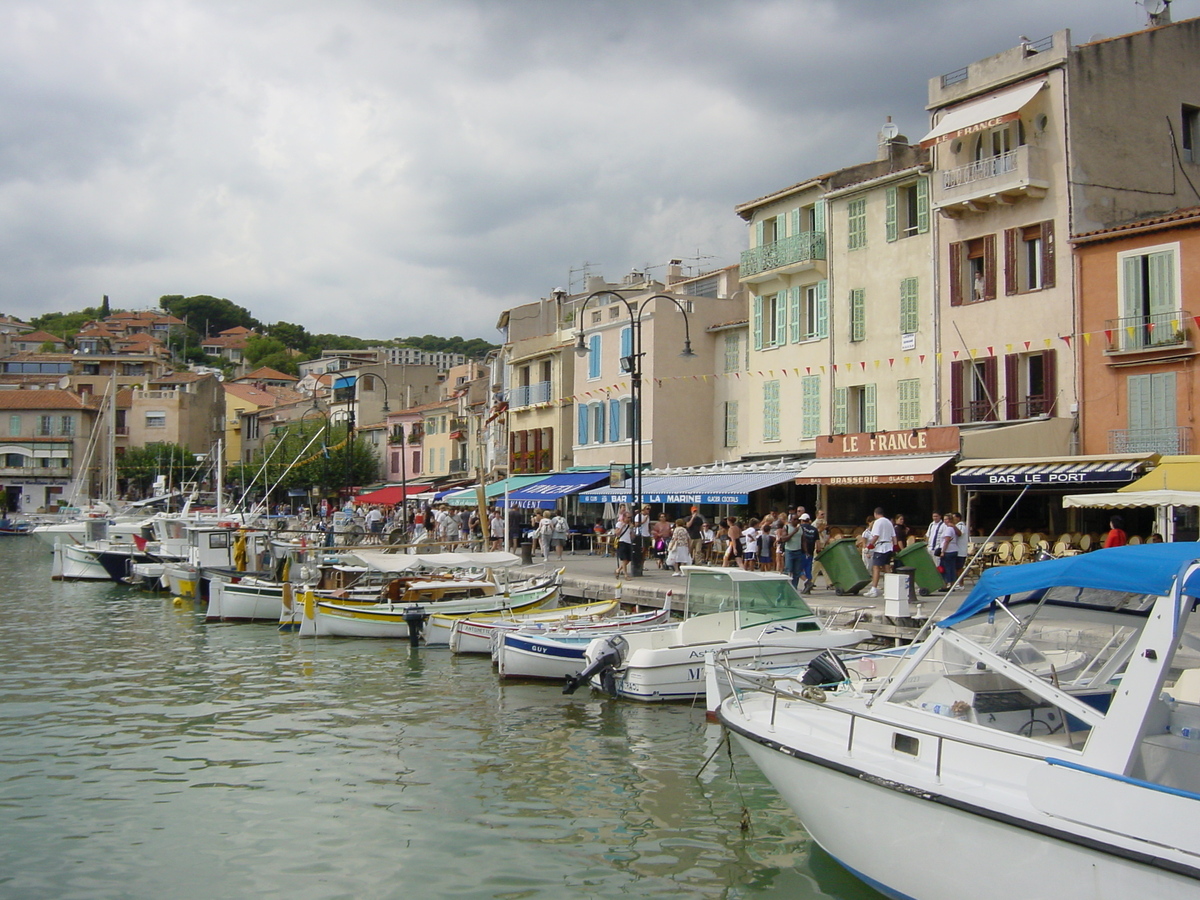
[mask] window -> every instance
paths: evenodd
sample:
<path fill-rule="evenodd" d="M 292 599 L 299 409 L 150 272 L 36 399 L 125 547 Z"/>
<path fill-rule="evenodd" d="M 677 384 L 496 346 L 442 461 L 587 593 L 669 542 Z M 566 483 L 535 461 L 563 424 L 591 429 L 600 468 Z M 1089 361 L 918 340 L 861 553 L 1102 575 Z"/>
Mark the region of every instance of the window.
<path fill-rule="evenodd" d="M 755 296 L 753 310 L 754 348 L 758 350 L 779 346 L 787 342 L 787 303 L 786 294 L 782 292 L 771 296 Z"/>
<path fill-rule="evenodd" d="M 1174 454 L 1185 452 L 1180 446 L 1179 430 L 1176 426 L 1176 372 L 1171 372 L 1127 376 L 1128 422 L 1129 428 L 1115 452 L 1152 452 Z"/>
<path fill-rule="evenodd" d="M 17 437 L 21 435 L 21 417 L 18 415 L 10 415 L 9 422 L 9 437 Z"/>
<path fill-rule="evenodd" d="M 897 187 L 889 187 L 885 194 L 886 210 L 886 239 L 890 242 L 917 234 L 927 233 L 929 229 L 929 198 L 928 179 L 922 178 L 913 184 Z"/>
<path fill-rule="evenodd" d="M 998 420 L 997 361 L 994 356 L 977 360 L 958 360 L 951 363 L 951 401 L 952 423 L 966 423 Z"/>
<path fill-rule="evenodd" d="M 725 341 L 724 370 L 725 373 L 732 373 L 740 370 L 740 335 L 736 332 L 727 332 L 724 337 Z"/>
<path fill-rule="evenodd" d="M 841 434 L 877 431 L 877 393 L 875 383 L 834 389 L 834 433 Z"/>
<path fill-rule="evenodd" d="M 920 379 L 904 379 L 897 382 L 898 394 L 898 416 L 897 427 L 902 430 L 919 428 L 921 424 L 920 403 Z"/>
<path fill-rule="evenodd" d="M 724 447 L 734 447 L 738 446 L 738 405 L 737 401 L 726 401 L 724 405 Z"/>
<path fill-rule="evenodd" d="M 1053 231 L 1053 222 L 1047 221 L 1020 228 L 1008 229 L 1004 232 L 1005 246 L 1005 290 L 1008 295 L 1039 290 L 1055 285 L 1055 265 Z"/>
<path fill-rule="evenodd" d="M 1177 293 L 1178 277 L 1178 245 L 1145 248 L 1118 254 L 1120 269 L 1120 297 L 1122 317 L 1119 321 L 1121 349 L 1136 349 L 1177 343 L 1182 324 Z"/>
<path fill-rule="evenodd" d="M 820 433 L 820 375 L 806 375 L 801 378 L 801 439 L 808 439 L 814 438 Z"/>
<path fill-rule="evenodd" d="M 866 229 L 866 198 L 849 201 L 848 206 L 848 249 L 853 250 L 865 247 L 867 238 Z"/>
<path fill-rule="evenodd" d="M 825 211 L 825 200 L 820 200 L 813 204 L 800 207 L 792 211 L 792 232 L 793 236 L 808 232 L 822 234 L 825 229 L 824 215 Z"/>
<path fill-rule="evenodd" d="M 602 443 L 605 441 L 606 429 L 606 414 L 604 402 L 600 402 L 591 405 L 592 419 L 592 425 L 591 430 L 593 443 Z"/>
<path fill-rule="evenodd" d="M 1181 134 L 1183 154 L 1183 159 L 1190 163 L 1200 163 L 1200 108 L 1184 104 L 1181 110 Z"/>
<path fill-rule="evenodd" d="M 763 247 L 783 239 L 786 235 L 786 217 L 781 215 L 760 219 L 756 224 L 756 246 Z"/>
<path fill-rule="evenodd" d="M 53 417 L 49 415 L 39 415 L 38 436 L 53 436 Z"/>
<path fill-rule="evenodd" d="M 1057 395 L 1055 350 L 1051 349 L 1035 354 L 1009 354 L 1005 356 L 1005 400 L 1006 418 L 1010 420 L 1024 419 L 1053 414 Z"/>
<path fill-rule="evenodd" d="M 904 278 L 900 283 L 900 333 L 905 334 L 915 334 L 919 329 L 919 281 L 917 277 Z"/>
<path fill-rule="evenodd" d="M 588 349 L 588 379 L 598 379 L 601 374 L 601 336 L 597 334 L 589 336 Z"/>
<path fill-rule="evenodd" d="M 996 287 L 995 234 L 963 242 L 951 243 L 949 247 L 950 305 L 956 306 L 968 303 L 996 299 Z"/>
<path fill-rule="evenodd" d="M 167 419 L 165 411 L 148 411 L 145 415 L 145 427 L 150 428 L 161 428 L 166 427 Z"/>
<path fill-rule="evenodd" d="M 763 382 L 763 441 L 780 441 L 780 382 L 776 380 Z"/>
<path fill-rule="evenodd" d="M 851 289 L 850 294 L 849 310 L 850 332 L 849 339 L 855 342 L 865 340 L 865 291 L 861 289 Z"/>
<path fill-rule="evenodd" d="M 73 416 L 69 415 L 62 415 L 60 421 L 60 436 L 74 436 L 75 432 L 75 421 Z"/>

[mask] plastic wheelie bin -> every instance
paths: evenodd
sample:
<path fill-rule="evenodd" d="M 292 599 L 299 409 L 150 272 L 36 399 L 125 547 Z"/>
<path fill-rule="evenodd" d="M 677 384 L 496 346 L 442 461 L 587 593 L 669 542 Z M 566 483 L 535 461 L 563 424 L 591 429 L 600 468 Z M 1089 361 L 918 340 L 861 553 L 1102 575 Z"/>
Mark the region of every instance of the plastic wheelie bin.
<path fill-rule="evenodd" d="M 915 583 L 921 595 L 926 596 L 945 587 L 945 582 L 937 567 L 937 563 L 928 552 L 926 542 L 918 541 L 896 552 L 894 558 L 896 565 L 912 569 Z"/>
<path fill-rule="evenodd" d="M 837 595 L 854 594 L 870 583 L 870 577 L 853 538 L 843 537 L 834 540 L 816 555 L 816 561 L 820 563 L 828 577 L 833 584 Z"/>

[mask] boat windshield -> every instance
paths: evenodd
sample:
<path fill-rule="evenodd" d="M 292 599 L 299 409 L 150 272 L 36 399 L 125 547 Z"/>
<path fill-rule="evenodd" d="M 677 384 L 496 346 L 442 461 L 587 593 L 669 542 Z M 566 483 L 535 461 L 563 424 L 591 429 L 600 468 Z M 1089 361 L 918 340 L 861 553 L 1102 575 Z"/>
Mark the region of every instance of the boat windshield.
<path fill-rule="evenodd" d="M 746 627 L 782 619 L 808 618 L 813 616 L 812 611 L 786 578 L 731 578 L 718 571 L 690 571 L 688 585 L 688 616 L 734 611 L 740 612 L 739 627 Z"/>

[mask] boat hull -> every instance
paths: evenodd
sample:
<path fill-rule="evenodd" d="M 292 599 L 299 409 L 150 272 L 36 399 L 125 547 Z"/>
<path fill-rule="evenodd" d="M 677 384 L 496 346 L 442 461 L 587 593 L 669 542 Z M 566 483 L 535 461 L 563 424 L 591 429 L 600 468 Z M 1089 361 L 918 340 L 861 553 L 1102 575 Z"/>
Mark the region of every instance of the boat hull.
<path fill-rule="evenodd" d="M 501 678 L 549 680 L 563 682 L 569 676 L 579 671 L 584 666 L 584 653 L 590 641 L 589 635 L 576 638 L 551 639 L 540 635 L 511 632 L 497 637 L 496 658 L 498 672 Z"/>

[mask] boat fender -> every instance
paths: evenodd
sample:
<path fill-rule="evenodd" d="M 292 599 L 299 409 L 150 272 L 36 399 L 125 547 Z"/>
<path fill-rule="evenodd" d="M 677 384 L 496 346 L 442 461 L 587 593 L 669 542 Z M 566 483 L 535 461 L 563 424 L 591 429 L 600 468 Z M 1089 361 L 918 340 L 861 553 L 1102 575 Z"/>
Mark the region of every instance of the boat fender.
<path fill-rule="evenodd" d="M 599 675 L 603 686 L 609 693 L 615 695 L 615 679 L 612 675 L 612 670 L 622 664 L 628 645 L 624 638 L 617 636 L 598 638 L 589 646 L 586 656 L 592 660 L 582 671 L 567 677 L 563 690 L 563 694 L 572 694 L 582 685 L 589 682 L 593 677 Z"/>
<path fill-rule="evenodd" d="M 408 627 L 410 644 L 414 648 L 419 647 L 424 626 L 429 617 L 429 615 L 424 608 L 418 605 L 405 607 L 403 619 Z"/>

